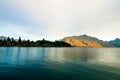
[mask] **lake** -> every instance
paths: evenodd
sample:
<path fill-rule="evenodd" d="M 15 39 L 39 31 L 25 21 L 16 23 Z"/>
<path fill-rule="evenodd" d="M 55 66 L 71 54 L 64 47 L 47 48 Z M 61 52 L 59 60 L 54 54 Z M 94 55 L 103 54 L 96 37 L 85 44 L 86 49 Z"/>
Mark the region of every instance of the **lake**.
<path fill-rule="evenodd" d="M 31 47 L 0 47 L 0 80 L 120 80 L 120 48 L 77 48 L 73 47 L 69 48 L 49 48 Z"/>

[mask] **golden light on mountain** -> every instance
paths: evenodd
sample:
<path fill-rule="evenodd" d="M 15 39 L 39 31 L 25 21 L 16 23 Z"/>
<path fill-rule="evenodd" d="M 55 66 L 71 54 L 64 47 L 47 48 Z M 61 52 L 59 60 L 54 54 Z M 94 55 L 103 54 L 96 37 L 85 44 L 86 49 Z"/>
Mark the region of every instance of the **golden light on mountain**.
<path fill-rule="evenodd" d="M 71 46 L 80 47 L 92 47 L 96 48 L 105 47 L 113 47 L 111 46 L 106 42 L 98 39 L 97 38 L 85 35 L 81 35 L 79 36 L 70 36 L 63 39 L 61 40 L 63 41 L 71 45 Z"/>
<path fill-rule="evenodd" d="M 64 42 L 71 44 L 72 46 L 83 47 L 102 47 L 102 45 L 96 42 L 88 40 L 82 40 L 72 39 L 66 38 L 66 41 Z"/>

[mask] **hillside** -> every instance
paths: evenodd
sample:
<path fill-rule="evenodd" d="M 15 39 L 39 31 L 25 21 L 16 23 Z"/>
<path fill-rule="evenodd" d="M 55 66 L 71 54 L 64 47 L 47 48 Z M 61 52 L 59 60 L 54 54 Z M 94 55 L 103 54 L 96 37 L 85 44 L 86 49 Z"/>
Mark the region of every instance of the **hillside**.
<path fill-rule="evenodd" d="M 114 39 L 116 40 L 112 40 L 108 42 L 110 44 L 116 47 L 120 47 L 120 39 L 118 38 Z"/>
<path fill-rule="evenodd" d="M 71 46 L 82 47 L 96 47 L 94 48 L 103 47 L 113 47 L 113 46 L 104 41 L 97 39 L 97 38 L 86 35 L 82 35 L 78 36 L 71 36 L 63 38 L 61 41 L 63 41 L 69 44 L 71 44 Z"/>
<path fill-rule="evenodd" d="M 8 38 L 7 37 L 1 36 L 0 35 L 0 40 L 4 40 Z"/>

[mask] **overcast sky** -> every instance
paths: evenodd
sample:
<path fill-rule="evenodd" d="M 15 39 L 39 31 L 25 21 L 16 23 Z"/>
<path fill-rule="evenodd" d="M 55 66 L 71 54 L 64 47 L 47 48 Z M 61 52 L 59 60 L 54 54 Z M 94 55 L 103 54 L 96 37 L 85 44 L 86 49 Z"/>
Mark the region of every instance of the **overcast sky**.
<path fill-rule="evenodd" d="M 50 40 L 57 40 L 62 38 L 66 36 L 78 35 L 87 34 L 91 36 L 97 37 L 97 38 L 105 40 L 110 40 L 115 38 L 118 37 L 120 38 L 120 0 L 0 0 L 0 35 L 7 36 L 9 36 L 17 38 L 20 36 L 24 39 L 24 38 L 27 39 L 35 40 L 44 38 Z"/>

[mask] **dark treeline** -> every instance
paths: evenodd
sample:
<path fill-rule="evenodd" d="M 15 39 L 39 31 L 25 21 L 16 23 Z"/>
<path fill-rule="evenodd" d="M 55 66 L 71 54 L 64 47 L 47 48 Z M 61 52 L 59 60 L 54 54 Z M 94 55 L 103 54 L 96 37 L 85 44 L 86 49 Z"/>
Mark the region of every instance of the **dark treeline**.
<path fill-rule="evenodd" d="M 46 39 L 36 41 L 24 40 L 23 40 L 19 37 L 20 38 L 16 40 L 13 38 L 8 37 L 7 39 L 1 40 L 0 41 L 0 46 L 10 47 L 14 46 L 21 47 L 71 47 L 71 45 L 64 42 L 58 41 L 53 42 L 45 40 Z"/>

